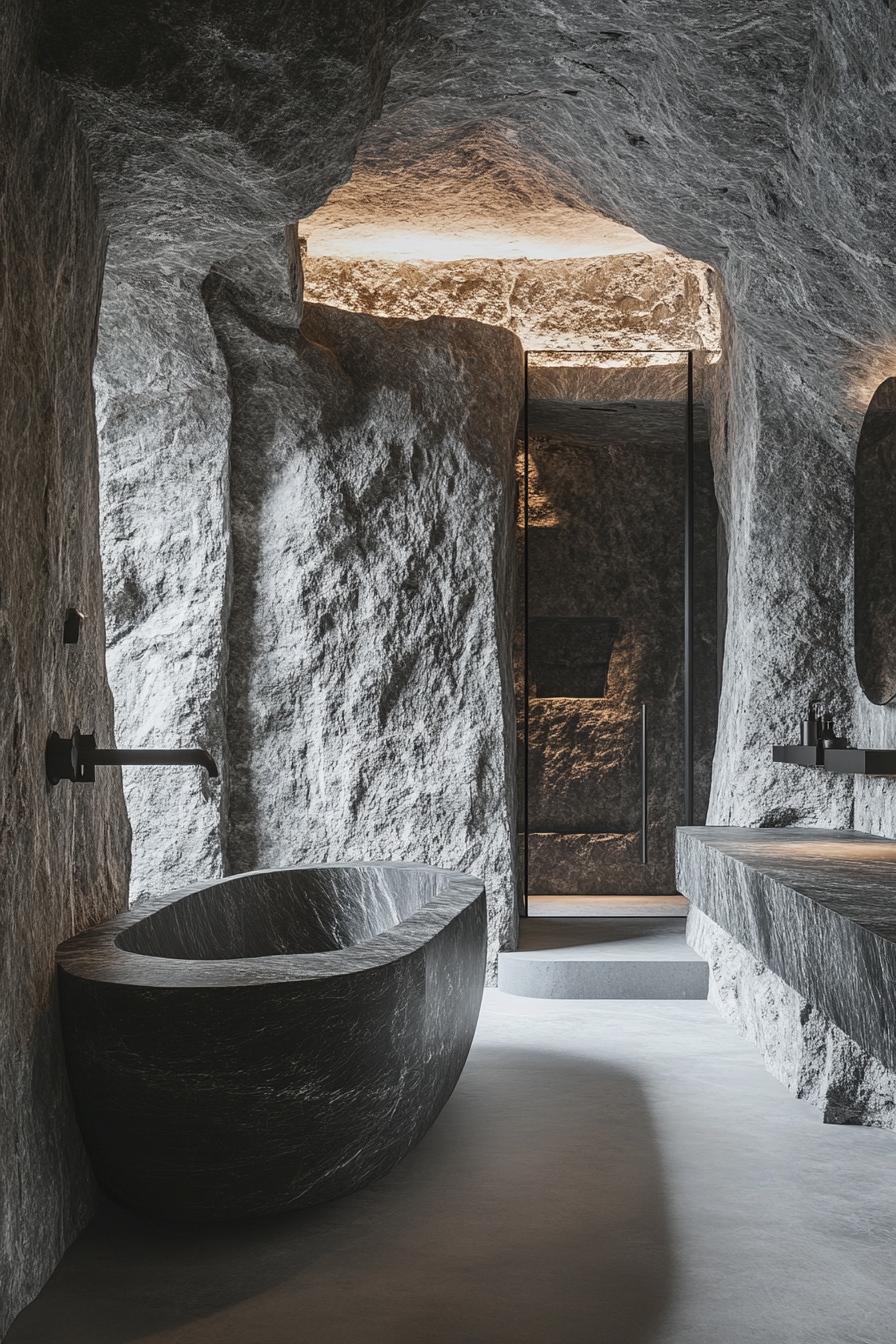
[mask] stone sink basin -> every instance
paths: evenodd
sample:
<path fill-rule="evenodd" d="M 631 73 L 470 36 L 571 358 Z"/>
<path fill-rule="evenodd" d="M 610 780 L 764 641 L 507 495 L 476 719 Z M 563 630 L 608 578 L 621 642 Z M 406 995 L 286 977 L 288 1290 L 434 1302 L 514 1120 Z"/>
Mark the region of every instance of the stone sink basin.
<path fill-rule="evenodd" d="M 388 1171 L 425 1133 L 452 1092 L 468 1054 L 479 1011 L 485 974 L 486 916 L 483 883 L 460 873 L 416 865 L 355 863 L 253 872 L 152 898 L 60 945 L 57 955 L 63 1036 L 76 1113 L 98 1180 L 111 1197 L 135 1209 L 179 1219 L 226 1219 L 293 1209 L 346 1194 Z"/>

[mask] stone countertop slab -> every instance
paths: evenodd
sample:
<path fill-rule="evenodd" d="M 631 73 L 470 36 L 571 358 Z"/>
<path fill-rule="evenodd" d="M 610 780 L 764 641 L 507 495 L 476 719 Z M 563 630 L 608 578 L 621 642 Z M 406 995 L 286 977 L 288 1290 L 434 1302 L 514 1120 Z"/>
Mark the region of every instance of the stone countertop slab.
<path fill-rule="evenodd" d="M 725 827 L 691 827 L 677 830 L 677 878 L 680 891 L 696 906 L 888 1068 L 896 1069 L 896 841 L 857 832 L 802 828 L 760 829 Z"/>

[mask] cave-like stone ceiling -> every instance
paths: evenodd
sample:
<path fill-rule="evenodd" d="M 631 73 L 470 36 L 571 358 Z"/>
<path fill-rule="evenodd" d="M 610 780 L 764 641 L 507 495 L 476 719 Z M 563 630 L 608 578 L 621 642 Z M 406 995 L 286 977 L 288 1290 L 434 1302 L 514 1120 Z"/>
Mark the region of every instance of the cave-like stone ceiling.
<path fill-rule="evenodd" d="M 384 125 L 373 130 L 358 156 L 350 182 L 334 191 L 324 206 L 298 224 L 311 256 L 352 257 L 449 261 L 465 258 L 585 258 L 664 250 L 644 236 L 594 210 L 583 199 L 574 182 L 543 161 L 521 151 L 515 130 L 480 121 L 454 128 L 429 130 L 415 135 Z"/>

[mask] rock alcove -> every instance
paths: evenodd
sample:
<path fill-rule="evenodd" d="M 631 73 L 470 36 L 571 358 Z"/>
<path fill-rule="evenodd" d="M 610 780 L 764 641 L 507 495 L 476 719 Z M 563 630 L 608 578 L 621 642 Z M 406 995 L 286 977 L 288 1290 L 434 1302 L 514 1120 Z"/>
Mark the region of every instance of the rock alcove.
<path fill-rule="evenodd" d="M 490 883 L 493 946 L 513 937 L 513 686 L 509 659 L 512 589 L 514 399 L 522 395 L 521 345 L 579 344 L 587 327 L 626 342 L 721 348 L 701 388 L 727 556 L 725 649 L 707 818 L 715 824 L 789 823 L 895 833 L 896 791 L 888 781 L 772 766 L 770 743 L 793 740 L 806 698 L 823 693 L 852 741 L 896 746 L 893 704 L 872 704 L 856 677 L 853 600 L 853 467 L 864 415 L 876 387 L 896 375 L 892 89 L 896 11 L 873 0 L 843 6 L 713 3 L 561 4 L 391 0 L 378 6 L 214 2 L 200 7 L 8 0 L 2 96 L 11 189 L 2 195 L 5 280 L 3 367 L 12 374 L 4 415 L 3 716 L 14 765 L 4 775 L 4 1096 L 3 1325 L 35 1291 L 92 1207 L 72 1125 L 50 1008 L 54 944 L 126 900 L 128 825 L 116 780 L 97 786 L 98 807 L 44 787 L 39 765 L 47 732 L 77 723 L 112 736 L 112 706 L 103 666 L 100 536 L 106 593 L 106 660 L 120 744 L 203 745 L 223 760 L 225 784 L 202 791 L 182 778 L 126 778 L 136 894 L 222 873 L 234 863 L 321 859 L 321 816 L 342 857 L 415 857 L 475 868 Z M 352 207 L 319 248 L 310 222 L 342 189 Z M 71 604 L 91 617 L 76 653 L 53 634 Z M 353 668 L 337 649 L 357 610 L 365 662 Z M 445 433 L 445 369 L 466 395 Z M 443 601 L 452 647 L 426 649 Z M 303 236 L 310 327 L 300 330 L 300 255 Z M 296 804 L 315 816 L 312 830 L 282 822 Z M 315 583 L 286 597 L 303 556 Z M 99 459 L 88 376 L 99 308 L 94 384 Z M 397 530 L 401 563 L 386 564 L 386 535 Z M 367 217 L 392 220 L 373 249 Z M 437 233 L 444 250 L 422 252 L 418 236 Z M 372 826 L 391 853 L 369 853 Z M 415 601 L 433 620 L 414 628 Z M 288 771 L 276 742 L 291 742 Z"/>

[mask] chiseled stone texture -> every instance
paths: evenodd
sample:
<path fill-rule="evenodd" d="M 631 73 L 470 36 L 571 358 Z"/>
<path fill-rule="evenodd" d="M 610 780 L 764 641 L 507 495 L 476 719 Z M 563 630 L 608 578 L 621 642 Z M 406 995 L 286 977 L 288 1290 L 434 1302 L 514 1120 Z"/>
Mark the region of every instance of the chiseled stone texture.
<path fill-rule="evenodd" d="M 165 1217 L 218 1220 L 285 1211 L 345 1195 L 388 1171 L 426 1132 L 453 1089 L 470 1048 L 482 997 L 486 951 L 485 891 L 482 882 L 462 874 L 416 865 L 340 865 L 247 874 L 157 897 L 63 945 L 59 952 L 62 1024 L 76 1110 L 100 1181 L 112 1197 L 133 1208 Z"/>
<path fill-rule="evenodd" d="M 771 744 L 794 739 L 805 700 L 824 695 L 853 742 L 896 746 L 896 708 L 870 705 L 861 694 L 853 662 L 852 577 L 852 463 L 864 411 L 877 385 L 894 373 L 896 354 L 896 185 L 890 123 L 896 10 L 875 0 L 835 5 L 764 0 L 747 11 L 733 0 L 661 0 L 647 5 L 579 0 L 473 3 L 433 0 L 423 13 L 414 44 L 392 73 L 382 120 L 366 136 L 360 156 L 386 178 L 394 162 L 409 197 L 425 178 L 431 146 L 474 125 L 491 127 L 529 161 L 548 165 L 582 209 L 589 204 L 675 252 L 713 265 L 727 298 L 725 351 L 712 396 L 713 463 L 729 553 L 728 630 L 710 819 L 722 824 L 800 823 L 896 833 L 896 788 L 891 781 L 842 778 L 771 763 Z"/>
<path fill-rule="evenodd" d="M 450 262 L 304 256 L 306 299 L 385 317 L 402 316 L 420 319 L 439 314 L 473 319 L 512 330 L 527 348 L 650 348 L 657 349 L 720 348 L 719 312 L 712 271 L 701 263 L 665 251 L 555 260 L 463 259 Z"/>
<path fill-rule="evenodd" d="M 103 563 L 106 580 L 110 672 L 122 745 L 202 746 L 226 760 L 225 709 L 230 550 L 227 373 L 201 298 L 201 284 L 214 262 L 246 269 L 240 253 L 264 254 L 272 234 L 319 205 L 349 174 L 358 139 L 379 108 L 390 69 L 420 7 L 419 0 L 390 0 L 338 20 L 327 0 L 286 7 L 267 0 L 219 0 L 210 8 L 152 3 L 96 7 L 83 0 L 46 0 L 39 52 L 42 64 L 61 80 L 76 106 L 88 140 L 109 237 L 96 376 L 102 471 Z M 217 784 L 194 770 L 125 770 L 126 795 L 134 830 L 132 899 L 226 871 L 227 775 Z"/>
<path fill-rule="evenodd" d="M 896 1128 L 896 1074 L 860 1046 L 696 906 L 692 904 L 687 918 L 687 941 L 709 964 L 709 999 L 732 1025 L 758 1048 L 770 1073 L 795 1094 L 823 1111 L 825 1122 Z"/>
<path fill-rule="evenodd" d="M 221 765 L 224 755 L 224 673 L 227 658 L 226 617 L 229 595 L 229 410 L 225 367 L 200 300 L 195 277 L 169 277 L 165 283 L 129 281 L 111 270 L 106 274 L 95 379 L 101 446 L 102 563 L 105 577 L 109 675 L 115 694 L 119 741 L 125 747 L 204 747 Z M 226 778 L 211 781 L 200 769 L 124 767 L 124 786 L 133 832 L 132 900 L 204 876 L 221 876 L 225 868 L 223 829 L 226 818 Z"/>
<path fill-rule="evenodd" d="M 896 1038 L 892 1008 L 896 997 L 896 843 L 876 836 L 800 828 L 750 830 L 736 827 L 679 828 L 677 848 L 678 887 L 690 899 L 688 941 L 711 962 L 712 991 L 722 1011 L 759 1045 L 772 1072 L 799 1094 L 821 1106 L 831 1121 L 896 1126 Z"/>
<path fill-rule="evenodd" d="M 228 853 L 233 870 L 357 859 L 407 859 L 467 871 L 485 881 L 489 898 L 490 960 L 515 941 L 513 678 L 510 657 L 513 604 L 514 442 L 523 389 L 521 348 L 512 333 L 462 319 L 392 322 L 318 305 L 306 305 L 301 330 L 286 321 L 288 296 L 279 308 L 247 310 L 248 294 L 231 278 L 214 272 L 206 287 L 207 304 L 228 363 L 233 410 L 231 469 L 233 568 L 227 726 L 231 795 Z"/>
<path fill-rule="evenodd" d="M 68 735 L 75 724 L 111 744 L 114 712 L 105 673 L 102 586 L 99 552 L 97 445 L 91 379 L 104 246 L 96 193 L 74 111 L 30 61 L 30 6 L 6 4 L 0 46 L 0 124 L 3 140 L 0 228 L 3 244 L 0 362 L 4 386 L 0 419 L 0 739 L 3 743 L 0 800 L 0 1332 L 41 1287 L 63 1251 L 94 1211 L 92 1178 L 72 1112 L 59 1035 L 54 976 L 56 943 L 121 909 L 127 897 L 129 833 L 119 771 L 103 768 L 93 786 L 47 785 L 43 757 L 49 731 Z M 76 606 L 88 616 L 77 645 L 63 645 L 63 623 L 68 606 Z"/>

